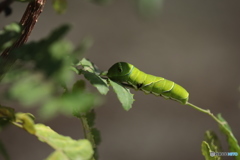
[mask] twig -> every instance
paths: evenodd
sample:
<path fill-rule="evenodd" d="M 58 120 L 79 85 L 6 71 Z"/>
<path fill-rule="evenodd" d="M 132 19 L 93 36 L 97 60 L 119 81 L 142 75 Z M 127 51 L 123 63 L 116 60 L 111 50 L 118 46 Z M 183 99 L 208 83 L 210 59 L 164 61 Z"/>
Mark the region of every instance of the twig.
<path fill-rule="evenodd" d="M 27 41 L 29 36 L 35 25 L 39 17 L 43 10 L 43 8 L 46 2 L 46 0 L 34 0 L 29 3 L 25 11 L 20 22 L 20 23 L 23 27 L 23 30 L 21 35 L 17 41 L 9 48 L 5 49 L 0 56 L 0 58 L 2 58 L 3 59 L 0 66 L 1 67 L 0 76 L 0 82 L 3 77 L 5 72 L 12 66 L 16 59 L 11 53 L 12 50 L 22 45 Z"/>
<path fill-rule="evenodd" d="M 224 124 L 225 126 L 225 123 L 220 121 L 218 118 L 213 115 L 213 113 L 210 113 L 212 112 L 208 109 L 206 109 L 206 110 L 196 106 L 197 105 L 190 104 L 192 103 L 187 102 L 186 105 L 190 106 L 195 109 L 203 113 L 207 114 L 215 120 L 218 124 L 223 126 Z"/>
<path fill-rule="evenodd" d="M 224 126 L 226 123 L 224 122 L 222 122 L 212 113 L 211 112 L 209 109 L 206 109 L 206 110 L 199 107 L 195 105 L 188 102 L 184 105 L 192 106 L 191 107 L 203 113 L 207 114 L 211 117 L 220 125 Z M 120 84 L 125 87 L 130 88 L 136 89 L 133 87 L 133 86 L 126 83 L 121 82 Z M 109 79 L 106 77 L 105 76 L 107 75 L 107 71 L 101 73 L 104 73 L 102 74 L 101 74 L 101 78 L 105 79 Z"/>

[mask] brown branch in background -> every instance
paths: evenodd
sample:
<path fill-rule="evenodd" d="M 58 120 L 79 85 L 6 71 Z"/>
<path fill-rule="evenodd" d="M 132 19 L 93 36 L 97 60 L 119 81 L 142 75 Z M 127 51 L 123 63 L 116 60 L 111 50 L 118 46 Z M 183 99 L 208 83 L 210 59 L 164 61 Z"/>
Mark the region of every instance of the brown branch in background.
<path fill-rule="evenodd" d="M 3 60 L 0 65 L 1 70 L 0 71 L 0 82 L 3 77 L 4 73 L 10 68 L 15 61 L 14 55 L 11 55 L 11 50 L 18 47 L 22 45 L 27 41 L 29 36 L 35 25 L 39 17 L 43 10 L 43 8 L 46 2 L 46 0 L 34 0 L 29 3 L 24 13 L 20 22 L 21 26 L 22 24 L 23 29 L 22 33 L 18 40 L 9 48 L 5 49 L 0 56 Z"/>
<path fill-rule="evenodd" d="M 28 39 L 29 35 L 30 35 L 32 30 L 36 23 L 43 9 L 44 5 L 46 1 L 47 0 L 37 0 L 30 2 L 27 7 L 25 12 L 21 19 L 20 23 L 23 27 L 22 35 L 20 37 L 14 44 L 13 46 L 7 49 L 2 52 L 1 57 L 5 57 L 8 56 L 9 53 L 10 55 L 9 51 L 20 46 L 25 43 Z"/>
<path fill-rule="evenodd" d="M 9 7 L 13 1 L 14 0 L 5 0 L 1 2 L 0 3 L 0 13 L 6 9 L 9 8 Z"/>

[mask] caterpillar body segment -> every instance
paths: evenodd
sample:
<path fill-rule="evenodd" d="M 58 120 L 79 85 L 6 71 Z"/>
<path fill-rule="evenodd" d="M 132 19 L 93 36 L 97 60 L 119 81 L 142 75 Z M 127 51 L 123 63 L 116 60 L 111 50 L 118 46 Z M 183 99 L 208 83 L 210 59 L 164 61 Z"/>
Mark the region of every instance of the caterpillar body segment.
<path fill-rule="evenodd" d="M 151 93 L 157 96 L 161 96 L 167 99 L 172 99 L 176 101 L 183 103 L 181 104 L 185 104 L 187 103 L 189 98 L 189 94 L 184 88 L 177 84 L 172 81 L 165 79 L 161 77 L 157 77 L 143 72 L 138 69 L 131 64 L 124 62 L 118 62 L 113 65 L 108 71 L 107 76 L 112 80 L 117 81 L 123 83 L 127 83 L 132 86 L 137 90 L 140 90 L 148 94 Z"/>

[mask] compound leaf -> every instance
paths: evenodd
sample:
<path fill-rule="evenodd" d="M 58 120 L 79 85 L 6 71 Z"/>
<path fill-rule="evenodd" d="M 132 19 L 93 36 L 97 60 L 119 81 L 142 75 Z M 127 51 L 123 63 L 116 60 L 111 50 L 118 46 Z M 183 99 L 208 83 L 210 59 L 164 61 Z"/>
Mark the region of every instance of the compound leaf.
<path fill-rule="evenodd" d="M 222 132 L 222 133 L 226 135 L 229 147 L 229 149 L 231 152 L 235 152 L 240 153 L 240 147 L 239 147 L 237 139 L 235 137 L 232 132 L 230 127 L 227 122 L 221 115 L 222 114 L 218 114 L 217 116 L 219 120 L 223 123 L 225 124 L 223 125 L 219 125 L 219 127 Z M 240 154 L 237 155 L 239 156 L 234 157 L 237 159 L 235 160 L 240 160 Z"/>
<path fill-rule="evenodd" d="M 12 23 L 10 24 L 5 26 L 3 30 L 0 30 L 0 51 L 7 48 L 8 47 L 10 47 L 16 40 L 21 34 L 22 28 L 20 24 L 16 23 Z"/>
<path fill-rule="evenodd" d="M 205 160 L 218 160 L 214 158 L 216 157 L 214 156 L 215 157 L 210 156 L 210 154 L 212 151 L 209 145 L 206 141 L 203 141 L 201 145 L 201 149 L 202 153 L 205 158 Z"/>
<path fill-rule="evenodd" d="M 45 143 L 46 143 L 56 150 L 55 152 L 48 157 L 48 160 L 53 160 L 55 158 L 59 159 L 64 160 L 64 158 L 68 160 L 68 159 L 75 160 L 89 160 L 93 155 L 93 150 L 91 144 L 88 140 L 82 139 L 84 140 L 75 140 L 67 136 L 65 136 L 61 135 L 54 131 L 49 127 L 42 124 L 36 124 L 35 127 L 36 131 L 35 135 L 39 138 L 39 140 Z"/>
<path fill-rule="evenodd" d="M 212 159 L 217 160 L 221 160 L 223 159 L 219 156 L 216 156 L 212 157 L 211 154 L 211 152 L 221 152 L 222 150 L 222 148 L 219 140 L 216 134 L 212 131 L 206 131 L 205 134 L 205 140 L 202 144 L 202 153 L 205 157 L 207 159 L 213 160 Z"/>
<path fill-rule="evenodd" d="M 106 82 L 107 81 L 101 78 L 101 77 L 96 75 L 96 74 L 86 71 L 83 70 L 82 73 L 87 80 L 95 87 L 96 87 L 101 94 L 106 95 L 109 90 L 108 86 Z"/>
<path fill-rule="evenodd" d="M 125 110 L 127 111 L 132 108 L 132 104 L 134 101 L 133 96 L 134 95 L 130 93 L 129 89 L 127 89 L 119 84 L 113 81 L 112 81 L 109 79 L 110 84 L 113 88 L 114 92 L 116 93 L 118 98 L 122 105 Z"/>

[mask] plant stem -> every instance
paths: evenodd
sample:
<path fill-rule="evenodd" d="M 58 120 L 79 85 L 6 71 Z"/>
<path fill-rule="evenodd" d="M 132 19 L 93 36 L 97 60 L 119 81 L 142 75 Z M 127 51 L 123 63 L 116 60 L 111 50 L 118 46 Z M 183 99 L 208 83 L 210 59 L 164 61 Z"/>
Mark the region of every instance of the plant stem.
<path fill-rule="evenodd" d="M 29 2 L 29 3 L 20 21 L 21 26 L 22 24 L 23 29 L 22 33 L 18 40 L 10 47 L 6 49 L 0 54 L 0 58 L 2 58 L 3 59 L 0 65 L 1 65 L 0 76 L 0 81 L 1 81 L 4 75 L 11 67 L 14 63 L 16 60 L 16 58 L 12 54 L 11 52 L 12 50 L 21 46 L 27 41 L 39 17 L 43 10 L 43 8 L 46 2 L 46 0 L 36 0 Z"/>
<path fill-rule="evenodd" d="M 83 128 L 84 133 L 84 137 L 89 140 L 91 144 L 94 149 L 96 148 L 95 142 L 91 132 L 91 128 L 88 123 L 87 120 L 86 116 L 84 115 L 79 115 L 81 116 L 77 116 L 81 121 Z M 94 156 L 89 160 L 95 160 Z"/>
<path fill-rule="evenodd" d="M 184 105 L 187 105 L 203 113 L 207 114 L 213 118 L 218 124 L 223 126 L 227 123 L 226 122 L 222 122 L 212 113 L 211 112 L 209 109 L 206 109 L 206 110 L 199 107 L 195 105 L 188 102 Z M 133 88 L 133 89 L 135 88 L 131 85 L 125 83 L 121 83 L 121 85 L 126 86 L 124 87 Z M 107 71 L 103 72 L 104 73 L 106 74 L 101 74 L 101 76 L 106 76 Z M 103 77 L 101 78 L 108 79 L 104 77 Z"/>
<path fill-rule="evenodd" d="M 224 125 L 226 123 L 221 122 L 216 116 L 215 117 L 213 113 L 210 113 L 212 112 L 208 109 L 206 110 L 199 107 L 195 105 L 188 102 L 187 101 L 186 105 L 190 106 L 195 109 L 199 111 L 209 115 L 210 116 L 220 125 Z"/>

